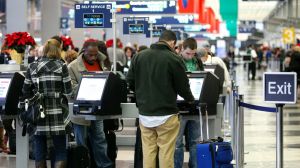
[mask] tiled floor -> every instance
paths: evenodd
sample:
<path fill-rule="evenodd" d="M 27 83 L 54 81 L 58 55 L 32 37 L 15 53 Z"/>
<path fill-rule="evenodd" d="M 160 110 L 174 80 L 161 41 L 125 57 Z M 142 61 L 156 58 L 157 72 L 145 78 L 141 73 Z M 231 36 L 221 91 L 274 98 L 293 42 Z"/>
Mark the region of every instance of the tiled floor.
<path fill-rule="evenodd" d="M 246 163 L 245 168 L 276 168 L 276 117 L 275 113 L 258 112 L 253 110 L 245 109 L 245 153 L 245 161 Z M 284 168 L 300 168 L 300 103 L 297 104 L 285 106 L 284 111 Z M 245 79 L 246 73 L 244 73 L 242 66 L 237 68 L 237 77 L 240 93 L 244 94 L 244 102 L 265 106 L 275 106 L 272 104 L 267 104 L 262 101 L 262 80 L 248 81 Z M 132 168 L 134 155 L 133 147 L 119 147 L 119 151 L 117 161 L 117 168 Z M 0 168 L 8 167 L 13 168 L 15 167 L 15 158 L 9 158 L 0 156 Z M 188 153 L 185 153 L 185 163 L 188 159 Z M 33 161 L 30 162 L 30 167 L 34 167 Z M 260 72 L 257 76 L 261 76 Z"/>

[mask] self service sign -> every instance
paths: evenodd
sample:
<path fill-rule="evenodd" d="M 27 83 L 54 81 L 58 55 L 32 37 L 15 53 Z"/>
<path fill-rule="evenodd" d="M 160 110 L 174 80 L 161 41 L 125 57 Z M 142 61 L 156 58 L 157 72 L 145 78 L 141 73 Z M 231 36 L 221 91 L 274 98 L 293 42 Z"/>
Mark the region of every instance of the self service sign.
<path fill-rule="evenodd" d="M 297 99 L 297 74 L 293 72 L 267 72 L 265 73 L 264 74 L 264 101 L 267 102 L 279 104 L 295 104 Z"/>
<path fill-rule="evenodd" d="M 112 28 L 112 24 L 110 21 L 112 18 L 111 8 L 112 10 L 112 4 L 108 3 L 103 3 L 105 4 L 96 3 L 98 4 L 75 4 L 75 28 Z"/>

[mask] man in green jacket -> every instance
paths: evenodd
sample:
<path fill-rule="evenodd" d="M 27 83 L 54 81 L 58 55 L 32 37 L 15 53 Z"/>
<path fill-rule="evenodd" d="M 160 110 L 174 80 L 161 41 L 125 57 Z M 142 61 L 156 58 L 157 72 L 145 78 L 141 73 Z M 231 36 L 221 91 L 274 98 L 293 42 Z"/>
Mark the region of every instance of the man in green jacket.
<path fill-rule="evenodd" d="M 186 145 L 188 142 L 189 146 L 189 168 L 197 168 L 197 161 L 196 146 L 200 136 L 199 120 L 189 120 L 185 118 L 181 117 L 180 120 L 180 130 L 177 139 L 176 144 L 175 157 L 174 155 L 175 164 L 175 168 L 183 168 L 184 153 L 183 134 L 185 133 L 185 129 L 188 136 L 184 137 L 186 138 Z M 203 71 L 204 69 L 203 64 L 200 59 L 199 60 L 196 56 L 197 50 L 197 41 L 193 38 L 188 38 L 184 40 L 181 55 L 184 61 L 186 67 L 188 71 L 192 72 L 195 71 Z"/>
<path fill-rule="evenodd" d="M 151 45 L 151 47 L 136 55 L 129 70 L 127 78 L 130 88 L 134 90 L 136 94 L 136 100 L 139 111 L 139 115 L 142 141 L 143 151 L 143 168 L 156 168 L 156 155 L 159 150 L 159 167 L 168 168 L 174 168 L 174 158 L 175 144 L 179 129 L 178 109 L 176 104 L 177 94 L 184 98 L 188 103 L 193 103 L 194 98 L 190 90 L 189 81 L 185 72 L 186 69 L 181 58 L 173 51 L 177 40 L 175 33 L 169 30 L 165 30 L 159 38 L 159 42 Z"/>

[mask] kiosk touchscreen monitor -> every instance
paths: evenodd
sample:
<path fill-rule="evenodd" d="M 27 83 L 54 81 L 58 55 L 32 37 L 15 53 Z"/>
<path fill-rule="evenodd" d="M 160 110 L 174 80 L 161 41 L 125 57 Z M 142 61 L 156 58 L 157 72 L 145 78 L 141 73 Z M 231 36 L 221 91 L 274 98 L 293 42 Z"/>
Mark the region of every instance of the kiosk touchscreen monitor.
<path fill-rule="evenodd" d="M 17 73 L 0 73 L 0 113 L 6 115 L 16 115 L 18 111 L 17 106 L 18 108 L 19 98 L 21 95 L 22 90 L 24 81 L 25 79 L 24 75 L 20 72 L 15 72 Z"/>
<path fill-rule="evenodd" d="M 11 81 L 11 78 L 0 78 L 0 100 L 2 103 L 4 99 L 5 100 L 7 95 L 7 91 L 8 92 Z"/>
<path fill-rule="evenodd" d="M 81 101 L 97 101 L 101 100 L 106 81 L 106 78 L 82 78 L 82 79 L 76 100 Z"/>
<path fill-rule="evenodd" d="M 82 77 L 74 104 L 74 114 L 95 115 L 118 115 L 122 114 L 121 105 L 120 105 L 126 98 L 126 94 L 127 94 L 126 90 L 127 86 L 126 87 L 126 82 L 121 79 L 120 75 L 110 72 L 83 72 Z"/>
<path fill-rule="evenodd" d="M 144 32 L 144 25 L 142 24 L 129 24 L 129 33 L 132 34 L 143 34 Z"/>
<path fill-rule="evenodd" d="M 193 95 L 194 96 L 196 105 L 201 107 L 206 106 L 216 105 L 218 101 L 219 97 L 219 91 L 220 87 L 219 82 L 219 78 L 211 72 L 207 72 L 203 71 L 205 72 L 197 72 L 187 73 L 188 79 L 189 77 L 190 88 Z M 185 102 L 182 97 L 178 96 L 177 97 L 177 104 L 180 111 L 187 111 L 191 112 L 188 114 L 198 114 L 198 111 L 195 109 L 191 109 L 191 106 L 192 108 L 194 107 L 190 105 Z M 214 114 L 217 112 L 215 111 L 209 111 L 209 115 Z"/>
<path fill-rule="evenodd" d="M 190 88 L 195 100 L 198 101 L 199 101 L 200 96 L 201 92 L 204 79 L 205 78 L 189 78 L 189 80 Z M 182 97 L 178 95 L 177 100 L 185 100 Z"/>
<path fill-rule="evenodd" d="M 214 64 L 208 64 L 204 65 L 204 67 L 205 71 L 210 72 L 214 74 L 219 78 L 220 84 L 220 93 L 222 93 L 222 91 L 224 80 L 225 79 L 224 76 L 224 70 L 220 65 Z"/>

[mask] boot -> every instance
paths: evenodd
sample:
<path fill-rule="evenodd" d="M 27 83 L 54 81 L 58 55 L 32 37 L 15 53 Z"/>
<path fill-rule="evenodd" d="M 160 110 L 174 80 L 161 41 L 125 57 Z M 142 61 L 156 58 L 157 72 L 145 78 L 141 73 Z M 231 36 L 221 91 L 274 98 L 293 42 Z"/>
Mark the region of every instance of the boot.
<path fill-rule="evenodd" d="M 45 160 L 41 160 L 43 161 L 35 162 L 35 164 L 36 168 L 47 168 L 47 165 Z"/>
<path fill-rule="evenodd" d="M 0 128 L 0 150 L 5 152 L 7 149 L 6 145 L 4 141 L 4 128 L 2 128 L 4 127 Z"/>
<path fill-rule="evenodd" d="M 55 164 L 55 168 L 66 168 L 67 166 L 67 161 L 56 161 Z"/>

